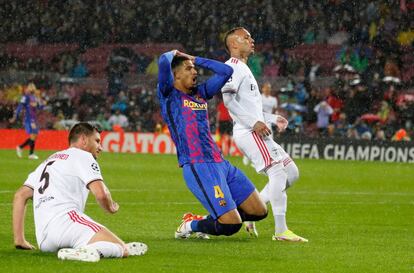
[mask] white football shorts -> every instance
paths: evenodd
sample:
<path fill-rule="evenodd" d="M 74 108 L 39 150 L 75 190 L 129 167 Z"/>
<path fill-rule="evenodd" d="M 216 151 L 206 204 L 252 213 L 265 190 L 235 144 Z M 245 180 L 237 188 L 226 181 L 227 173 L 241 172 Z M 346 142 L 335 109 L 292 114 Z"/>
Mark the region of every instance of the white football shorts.
<path fill-rule="evenodd" d="M 263 138 L 254 132 L 250 132 L 239 136 L 237 134 L 233 136 L 233 138 L 237 146 L 240 150 L 253 164 L 257 172 L 261 173 L 265 171 L 270 167 L 274 165 L 279 164 L 283 167 L 289 164 L 292 160 L 288 154 L 284 150 L 280 145 L 275 142 L 271 136 Z"/>
<path fill-rule="evenodd" d="M 39 244 L 39 250 L 46 252 L 55 252 L 62 248 L 77 248 L 86 246 L 93 236 L 105 226 L 99 224 L 83 213 L 75 210 L 72 210 L 65 214 L 52 220 L 47 227 L 46 231 L 44 233 L 43 239 Z"/>

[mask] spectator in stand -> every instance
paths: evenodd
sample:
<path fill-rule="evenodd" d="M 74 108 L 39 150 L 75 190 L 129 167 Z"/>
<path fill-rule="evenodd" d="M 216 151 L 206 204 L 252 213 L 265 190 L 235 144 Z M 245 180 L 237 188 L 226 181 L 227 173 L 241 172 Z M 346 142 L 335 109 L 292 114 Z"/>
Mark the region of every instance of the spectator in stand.
<path fill-rule="evenodd" d="M 112 104 L 111 109 L 112 111 L 116 111 L 118 110 L 123 113 L 127 113 L 126 112 L 128 108 L 128 100 L 129 100 L 125 92 L 123 91 L 121 91 L 116 98 L 115 102 Z"/>
<path fill-rule="evenodd" d="M 318 104 L 317 104 L 313 110 L 317 113 L 317 127 L 319 131 L 320 136 L 327 136 L 328 134 L 328 128 L 330 116 L 332 115 L 333 111 L 332 107 L 325 101 L 322 101 Z"/>
<path fill-rule="evenodd" d="M 129 124 L 128 118 L 123 114 L 121 112 L 119 109 L 117 109 L 114 114 L 111 115 L 108 120 L 109 125 L 113 127 L 112 128 L 117 125 L 121 127 L 122 128 L 127 128 Z"/>
<path fill-rule="evenodd" d="M 88 70 L 86 66 L 83 61 L 79 58 L 78 57 L 76 64 L 73 68 L 70 74 L 71 77 L 78 78 L 82 78 L 87 77 L 88 73 Z"/>
<path fill-rule="evenodd" d="M 409 135 L 408 135 L 406 130 L 404 129 L 399 129 L 394 135 L 392 138 L 392 141 L 410 141 L 411 139 Z"/>
<path fill-rule="evenodd" d="M 334 123 L 338 120 L 341 113 L 343 107 L 343 103 L 342 99 L 338 96 L 337 91 L 333 88 L 329 88 L 328 95 L 327 100 L 326 98 L 327 103 L 331 106 L 334 112 L 331 117 L 331 121 Z"/>

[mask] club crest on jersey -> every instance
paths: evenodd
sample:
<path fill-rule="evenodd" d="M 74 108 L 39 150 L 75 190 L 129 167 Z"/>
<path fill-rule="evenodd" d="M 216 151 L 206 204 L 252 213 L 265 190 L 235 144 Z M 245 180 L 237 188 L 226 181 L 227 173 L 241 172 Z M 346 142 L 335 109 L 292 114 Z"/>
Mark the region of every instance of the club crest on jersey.
<path fill-rule="evenodd" d="M 219 205 L 222 207 L 225 207 L 227 204 L 225 200 L 223 199 L 219 201 Z"/>
<path fill-rule="evenodd" d="M 191 108 L 193 110 L 207 110 L 207 103 L 199 103 L 189 100 L 185 99 L 184 101 L 183 99 L 183 106 L 186 107 Z"/>

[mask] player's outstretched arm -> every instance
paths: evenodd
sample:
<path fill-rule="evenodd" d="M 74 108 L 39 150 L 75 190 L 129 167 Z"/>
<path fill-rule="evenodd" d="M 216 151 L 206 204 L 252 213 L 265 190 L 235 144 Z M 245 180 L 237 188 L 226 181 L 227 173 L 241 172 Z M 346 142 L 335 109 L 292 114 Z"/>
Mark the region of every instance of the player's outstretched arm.
<path fill-rule="evenodd" d="M 226 64 L 216 61 L 199 57 L 195 57 L 195 65 L 199 66 L 206 69 L 213 71 L 215 74 L 202 84 L 198 86 L 198 91 L 201 96 L 206 99 L 211 99 L 215 95 L 220 92 L 221 89 L 230 78 L 233 73 L 233 68 Z"/>
<path fill-rule="evenodd" d="M 95 197 L 97 202 L 105 211 L 110 213 L 112 214 L 117 212 L 119 208 L 119 205 L 115 202 L 113 201 L 110 193 L 108 189 L 102 180 L 96 180 L 88 184 L 89 189 Z"/>
<path fill-rule="evenodd" d="M 14 242 L 15 247 L 18 249 L 31 250 L 36 248 L 25 239 L 24 225 L 27 201 L 33 197 L 33 189 L 26 186 L 23 186 L 15 193 L 13 203 L 13 210 L 12 214 Z"/>
<path fill-rule="evenodd" d="M 171 91 L 173 87 L 173 76 L 171 68 L 171 62 L 177 51 L 173 50 L 165 53 L 160 56 L 158 64 L 159 65 L 158 80 L 158 88 L 160 92 L 161 92 L 163 96 L 168 96 Z"/>

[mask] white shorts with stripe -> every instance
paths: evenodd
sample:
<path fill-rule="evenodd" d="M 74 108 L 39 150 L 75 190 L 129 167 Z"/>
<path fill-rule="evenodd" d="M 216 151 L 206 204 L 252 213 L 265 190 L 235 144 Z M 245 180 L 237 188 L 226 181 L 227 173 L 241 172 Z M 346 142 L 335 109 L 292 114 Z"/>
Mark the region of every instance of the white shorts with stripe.
<path fill-rule="evenodd" d="M 104 226 L 99 224 L 83 213 L 75 210 L 72 210 L 67 213 L 54 219 L 49 223 L 41 241 L 38 240 L 39 248 L 41 251 L 50 252 L 55 252 L 62 248 L 76 248 L 85 246 L 96 233 L 101 230 Z"/>
<path fill-rule="evenodd" d="M 273 140 L 270 136 L 263 138 L 254 132 L 251 132 L 246 134 L 240 135 L 234 135 L 233 138 L 237 146 L 240 150 L 253 164 L 257 172 L 260 173 L 266 171 L 270 167 L 276 164 L 280 164 L 284 167 L 289 164 L 292 160 L 289 155 L 285 152 L 283 148 Z"/>

